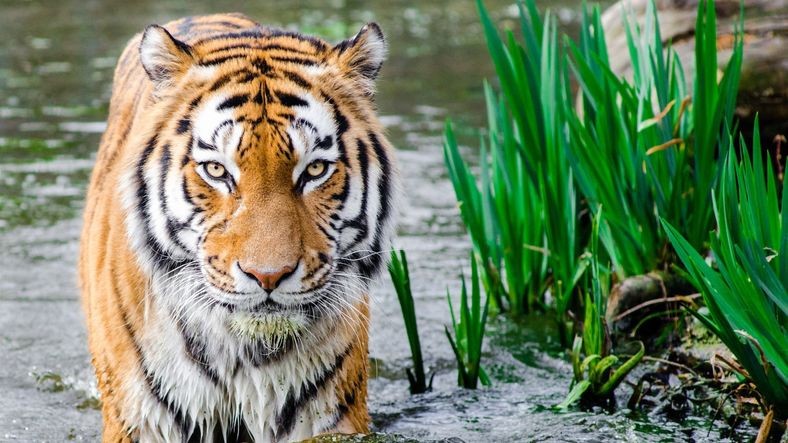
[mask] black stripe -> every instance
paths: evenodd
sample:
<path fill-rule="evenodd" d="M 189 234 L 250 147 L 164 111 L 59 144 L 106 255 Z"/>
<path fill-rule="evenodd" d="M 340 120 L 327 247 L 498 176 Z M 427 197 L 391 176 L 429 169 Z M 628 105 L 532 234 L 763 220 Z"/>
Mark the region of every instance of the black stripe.
<path fill-rule="evenodd" d="M 192 56 L 193 54 L 191 46 L 182 41 L 177 38 L 172 39 L 175 44 L 180 50 L 189 55 Z"/>
<path fill-rule="evenodd" d="M 181 166 L 185 166 L 188 161 L 190 160 L 193 155 L 193 149 L 195 144 L 194 139 L 194 135 L 190 133 L 189 138 L 189 139 L 186 146 L 187 146 L 187 151 L 184 156 L 184 160 Z"/>
<path fill-rule="evenodd" d="M 189 105 L 189 110 L 191 111 L 195 109 L 200 103 L 204 95 L 200 94 L 191 101 Z"/>
<path fill-rule="evenodd" d="M 269 87 L 267 82 L 261 82 L 262 84 L 261 88 L 263 97 L 263 101 L 266 103 L 270 103 L 272 98 L 272 93 Z"/>
<path fill-rule="evenodd" d="M 259 29 L 255 29 L 253 30 L 248 30 L 240 32 L 234 32 L 215 34 L 198 40 L 193 43 L 192 46 L 199 45 L 211 41 L 229 39 L 254 38 L 260 38 L 266 35 Z"/>
<path fill-rule="evenodd" d="M 211 150 L 215 151 L 219 149 L 215 146 L 206 142 L 199 138 L 197 140 L 197 146 L 202 149 Z"/>
<path fill-rule="evenodd" d="M 333 100 L 324 94 L 323 96 L 327 99 L 332 106 L 333 111 L 338 128 L 336 138 L 337 148 L 339 153 L 338 162 L 342 163 L 347 167 L 348 161 L 346 148 L 343 136 L 349 128 L 348 121 L 338 108 Z M 350 176 L 346 171 L 341 191 L 330 196 L 331 199 L 341 202 L 335 211 L 340 212 L 343 208 L 350 189 Z"/>
<path fill-rule="evenodd" d="M 335 238 L 319 223 L 316 224 L 317 227 L 321 232 L 329 241 L 333 243 L 335 240 Z"/>
<path fill-rule="evenodd" d="M 224 127 L 231 126 L 234 122 L 233 120 L 229 119 L 227 119 L 220 123 L 215 129 L 212 134 L 211 139 L 212 142 L 215 146 L 216 140 L 216 138 L 220 130 L 224 128 Z"/>
<path fill-rule="evenodd" d="M 194 200 L 195 197 L 192 196 L 188 189 L 188 184 L 185 179 L 182 183 L 182 192 L 185 200 L 195 207 L 195 212 L 190 218 L 189 224 L 191 221 L 198 212 L 202 212 L 202 209 L 196 207 L 196 203 Z M 201 193 L 195 198 L 200 198 Z"/>
<path fill-rule="evenodd" d="M 184 341 L 185 351 L 192 361 L 204 375 L 207 378 L 217 387 L 220 381 L 219 375 L 211 365 L 208 357 L 205 351 L 205 344 L 200 341 L 199 338 L 191 334 L 183 323 L 182 319 L 177 318 L 177 326 L 180 331 Z"/>
<path fill-rule="evenodd" d="M 287 107 L 307 107 L 308 103 L 295 95 L 283 92 L 276 92 L 275 95 L 281 104 Z"/>
<path fill-rule="evenodd" d="M 312 45 L 320 51 L 322 51 L 328 48 L 326 43 L 314 37 L 308 36 L 294 32 L 290 31 L 280 30 L 282 29 L 269 28 L 268 31 L 270 37 L 287 37 L 295 39 L 299 41 L 308 43 Z"/>
<path fill-rule="evenodd" d="M 158 143 L 157 136 L 154 135 L 147 143 L 138 161 L 136 173 L 138 206 L 138 210 L 143 219 L 143 228 L 145 232 L 145 240 L 154 265 L 157 269 L 167 270 L 171 269 L 177 262 L 170 257 L 155 238 L 150 227 L 151 218 L 149 208 L 150 199 L 149 198 L 147 184 L 144 177 L 144 168 L 149 158 L 154 151 Z M 159 133 L 160 129 L 155 132 Z"/>
<path fill-rule="evenodd" d="M 225 46 L 212 50 L 210 54 L 214 55 L 218 53 L 238 49 L 253 49 L 259 47 L 248 43 L 237 43 Z"/>
<path fill-rule="evenodd" d="M 171 147 L 168 143 L 162 146 L 162 152 L 160 160 L 160 187 L 159 191 L 160 209 L 166 220 L 166 229 L 171 241 L 184 252 L 189 250 L 180 240 L 178 236 L 179 231 L 183 229 L 184 225 L 169 216 L 168 209 L 166 187 L 166 183 L 171 161 Z"/>
<path fill-rule="evenodd" d="M 160 183 L 159 194 L 162 212 L 166 215 L 166 181 L 171 159 L 170 144 L 166 143 L 162 146 L 162 151 L 160 159 Z"/>
<path fill-rule="evenodd" d="M 354 38 L 350 38 L 342 41 L 335 46 L 335 50 L 337 50 L 339 54 L 343 53 L 352 46 L 355 42 Z"/>
<path fill-rule="evenodd" d="M 346 173 L 343 183 L 342 189 L 338 192 L 331 195 L 329 199 L 335 200 L 340 202 L 340 206 L 337 208 L 337 212 L 340 212 L 344 205 L 346 199 L 349 193 L 350 183 L 350 177 L 348 173 Z M 341 147 L 342 143 L 340 139 L 339 144 Z"/>
<path fill-rule="evenodd" d="M 236 70 L 225 74 L 218 78 L 214 82 L 209 88 L 209 92 L 214 92 L 234 80 L 242 83 L 247 82 L 251 79 L 257 78 L 258 74 L 248 69 L 248 67 L 243 66 Z"/>
<path fill-rule="evenodd" d="M 231 72 L 220 77 L 216 80 L 214 82 L 209 89 L 210 92 L 216 91 L 230 81 L 231 78 L 233 74 Z"/>
<path fill-rule="evenodd" d="M 302 118 L 298 118 L 294 123 L 294 127 L 295 126 L 298 128 L 302 127 L 305 128 L 309 129 L 311 132 L 316 133 L 318 132 L 316 127 L 310 122 L 309 121 Z"/>
<path fill-rule="evenodd" d="M 297 64 L 305 66 L 315 66 L 318 64 L 316 61 L 301 57 L 290 57 L 276 56 L 272 56 L 268 59 L 275 61 L 284 63 L 288 63 Z"/>
<path fill-rule="evenodd" d="M 373 242 L 371 246 L 372 253 L 359 262 L 359 272 L 366 277 L 371 277 L 377 274 L 380 270 L 383 259 L 381 252 L 382 230 L 390 214 L 389 199 L 390 186 L 389 181 L 391 166 L 384 148 L 377 137 L 374 133 L 370 133 L 369 138 L 376 156 L 380 165 L 381 171 L 378 183 L 378 189 L 380 197 L 380 210 L 377 219 L 377 224 Z"/>
<path fill-rule="evenodd" d="M 181 432 L 182 437 L 182 441 L 187 441 L 190 431 L 192 420 L 188 415 L 182 411 L 170 400 L 160 384 L 153 373 L 143 364 L 143 371 L 146 383 L 150 391 L 159 403 L 165 406 L 167 410 L 174 420 Z"/>
<path fill-rule="evenodd" d="M 285 157 L 286 160 L 291 160 L 291 151 L 294 149 L 290 143 L 287 147 L 290 150 L 286 149 L 283 145 L 278 147 L 278 152 Z M 298 193 L 302 192 L 305 183 L 301 183 L 303 184 L 299 187 L 298 188 Z"/>
<path fill-rule="evenodd" d="M 315 56 L 314 52 L 304 51 L 294 47 L 287 47 L 276 43 L 262 45 L 249 43 L 236 43 L 211 50 L 209 55 L 216 57 L 223 53 L 233 51 L 237 51 L 240 53 L 231 55 L 234 57 L 240 57 L 253 51 L 265 52 L 266 51 L 283 51 L 289 53 L 294 53 L 307 56 Z M 213 61 L 218 59 L 210 59 L 202 62 L 201 64 L 209 64 Z"/>
<path fill-rule="evenodd" d="M 362 201 L 359 215 L 352 220 L 346 222 L 344 227 L 355 227 L 358 231 L 351 244 L 354 245 L 366 237 L 368 233 L 368 220 L 367 215 L 369 175 L 368 170 L 369 166 L 368 147 L 360 138 L 357 142 L 357 158 L 362 179 Z"/>
<path fill-rule="evenodd" d="M 293 349 L 295 345 L 294 339 L 289 337 L 275 349 L 270 346 L 263 340 L 258 340 L 247 344 L 244 348 L 244 358 L 250 364 L 255 367 L 259 367 L 265 364 L 276 362 Z"/>
<path fill-rule="evenodd" d="M 332 135 L 326 135 L 328 136 L 324 137 L 317 142 L 314 148 L 315 149 L 323 150 L 327 150 L 331 148 L 334 144 L 334 140 Z"/>
<path fill-rule="evenodd" d="M 252 66 L 258 70 L 261 75 L 269 75 L 272 73 L 272 69 L 269 64 L 265 60 L 261 59 L 256 59 L 251 62 Z"/>
<path fill-rule="evenodd" d="M 335 121 L 337 125 L 337 138 L 341 139 L 343 134 L 348 131 L 349 127 L 349 122 L 348 120 L 341 111 L 335 100 L 331 97 L 324 93 L 321 93 L 323 99 L 331 105 L 333 112 Z"/>
<path fill-rule="evenodd" d="M 190 130 L 191 126 L 191 122 L 188 118 L 184 118 L 180 120 L 179 121 L 176 130 L 177 134 L 181 134 L 185 133 Z"/>
<path fill-rule="evenodd" d="M 244 93 L 238 94 L 232 96 L 228 98 L 220 104 L 217 108 L 217 110 L 221 110 L 240 107 L 245 104 L 249 101 L 249 95 Z"/>
<path fill-rule="evenodd" d="M 301 87 L 305 89 L 310 89 L 312 85 L 300 75 L 294 72 L 285 70 L 280 73 L 286 78 Z"/>
<path fill-rule="evenodd" d="M 254 103 L 259 105 L 263 103 L 263 101 L 262 90 L 258 90 L 258 91 L 254 97 L 252 99 Z"/>
<path fill-rule="evenodd" d="M 284 51 L 290 53 L 296 53 L 309 56 L 314 55 L 314 53 L 309 51 L 304 51 L 300 49 L 293 47 L 284 46 L 280 44 L 272 43 L 256 47 L 254 48 L 262 51 L 269 50 L 273 51 L 278 50 Z"/>
<path fill-rule="evenodd" d="M 233 54 L 221 57 L 200 61 L 199 66 L 207 67 L 211 66 L 215 66 L 226 62 L 230 60 L 235 60 L 245 58 L 247 54 L 240 53 L 242 54 Z"/>
<path fill-rule="evenodd" d="M 378 217 L 379 223 L 385 221 L 389 215 L 389 209 L 388 202 L 390 185 L 388 180 L 391 172 L 391 167 L 387 153 L 377 137 L 374 133 L 370 133 L 369 138 L 376 156 L 381 168 L 381 172 L 378 184 L 380 197 L 381 197 L 381 211 Z"/>
<path fill-rule="evenodd" d="M 303 406 L 317 395 L 319 389 L 332 379 L 336 373 L 340 370 L 345 359 L 351 352 L 351 345 L 346 350 L 337 356 L 333 365 L 323 370 L 313 381 L 306 380 L 301 386 L 297 395 L 291 386 L 284 404 L 277 416 L 275 422 L 275 436 L 278 439 L 290 433 L 294 427 L 298 413 Z"/>
<path fill-rule="evenodd" d="M 162 393 L 161 385 L 156 381 L 154 376 L 147 367 L 141 346 L 131 325 L 127 310 L 120 297 L 120 290 L 117 284 L 120 280 L 115 267 L 111 267 L 111 272 L 113 293 L 116 295 L 116 304 L 120 312 L 123 325 L 129 335 L 136 353 L 138 361 L 141 367 L 148 390 L 156 399 L 160 403 L 165 406 L 174 419 L 181 431 L 184 441 L 188 435 L 190 419 L 177 409 L 174 404 L 167 399 Z"/>
<path fill-rule="evenodd" d="M 182 156 L 181 161 L 181 169 L 183 169 L 189 164 L 191 160 L 190 155 L 189 157 L 190 152 L 187 152 Z M 192 143 L 190 142 L 187 146 L 191 147 Z M 186 183 L 184 179 L 184 184 Z"/>
<path fill-rule="evenodd" d="M 250 72 L 247 72 L 242 75 L 239 75 L 238 78 L 237 83 L 240 84 L 245 84 L 250 82 L 258 78 L 259 74 L 254 73 Z"/>

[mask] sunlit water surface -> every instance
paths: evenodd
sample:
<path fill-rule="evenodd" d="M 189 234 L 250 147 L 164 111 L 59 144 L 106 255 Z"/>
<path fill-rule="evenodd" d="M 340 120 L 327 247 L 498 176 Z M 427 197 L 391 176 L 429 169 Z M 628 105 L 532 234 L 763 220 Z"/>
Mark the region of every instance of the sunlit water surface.
<path fill-rule="evenodd" d="M 577 412 L 557 413 L 548 409 L 565 396 L 572 372 L 553 339 L 550 325 L 534 320 L 525 329 L 495 321 L 490 328 L 484 361 L 493 380 L 493 387 L 471 392 L 457 388 L 453 358 L 443 330 L 448 314 L 445 296 L 447 288 L 457 294 L 459 272 L 466 265 L 469 243 L 460 224 L 451 187 L 442 164 L 441 128 L 448 115 L 463 128 L 478 128 L 484 121 L 481 80 L 492 75 L 472 0 L 362 2 L 358 1 L 228 2 L 62 0 L 57 2 L 25 1 L 0 3 L 0 286 L 0 440 L 30 441 L 97 440 L 100 434 L 100 419 L 76 284 L 76 259 L 84 194 L 106 113 L 114 64 L 127 39 L 150 23 L 161 23 L 185 15 L 239 10 L 264 23 L 315 33 L 335 41 L 353 35 L 366 21 L 379 21 L 392 47 L 380 81 L 378 99 L 382 118 L 399 153 L 407 194 L 397 244 L 408 251 L 426 362 L 435 374 L 433 393 L 410 397 L 404 371 L 409 364 L 409 352 L 397 300 L 387 279 L 375 288 L 370 352 L 376 374 L 370 383 L 369 405 L 375 431 L 426 440 L 457 437 L 466 441 L 625 441 L 720 440 L 721 424 L 697 420 L 670 422 L 660 416 L 624 411 L 612 415 Z M 576 18 L 577 1 L 546 2 L 569 30 Z M 486 2 L 498 21 L 514 23 L 516 9 L 508 2 L 497 0 Z M 473 143 L 475 130 L 467 129 L 463 138 Z"/>

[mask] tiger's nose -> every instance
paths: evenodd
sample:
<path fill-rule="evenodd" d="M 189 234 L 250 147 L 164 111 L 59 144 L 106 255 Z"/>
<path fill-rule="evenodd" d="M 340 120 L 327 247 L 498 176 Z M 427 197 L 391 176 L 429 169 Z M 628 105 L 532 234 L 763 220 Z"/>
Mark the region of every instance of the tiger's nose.
<path fill-rule="evenodd" d="M 291 275 L 294 271 L 294 267 L 290 266 L 285 266 L 278 270 L 271 272 L 262 272 L 252 267 L 242 267 L 239 263 L 239 268 L 249 277 L 257 282 L 260 287 L 269 293 L 278 287 L 281 282 Z"/>

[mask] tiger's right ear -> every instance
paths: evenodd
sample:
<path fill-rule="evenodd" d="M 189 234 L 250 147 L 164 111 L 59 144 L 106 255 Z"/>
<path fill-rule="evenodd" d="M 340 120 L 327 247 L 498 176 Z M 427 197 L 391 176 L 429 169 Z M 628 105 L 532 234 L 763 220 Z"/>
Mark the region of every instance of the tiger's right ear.
<path fill-rule="evenodd" d="M 185 73 L 194 62 L 194 58 L 192 54 L 192 48 L 187 44 L 176 39 L 163 27 L 156 25 L 151 25 L 146 28 L 142 37 L 139 50 L 141 62 L 148 76 L 154 84 L 157 91 L 164 89 L 174 83 L 174 79 L 179 75 Z"/>

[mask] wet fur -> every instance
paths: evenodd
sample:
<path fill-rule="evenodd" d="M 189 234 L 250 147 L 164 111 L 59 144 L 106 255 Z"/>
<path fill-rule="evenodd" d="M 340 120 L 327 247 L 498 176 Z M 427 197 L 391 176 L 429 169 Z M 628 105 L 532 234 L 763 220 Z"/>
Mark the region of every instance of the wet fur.
<path fill-rule="evenodd" d="M 79 266 L 90 348 L 101 395 L 104 441 L 289 441 L 327 432 L 366 432 L 369 420 L 366 407 L 368 302 L 367 288 L 383 267 L 394 225 L 397 173 L 392 150 L 374 114 L 374 80 L 386 49 L 377 25 L 367 26 L 355 37 L 334 46 L 318 39 L 263 27 L 243 16 L 229 14 L 182 19 L 148 31 L 132 39 L 117 64 L 108 121 L 87 195 Z M 238 271 L 242 262 L 284 264 L 297 259 L 299 268 L 288 287 L 255 306 L 254 285 Z M 304 324 L 274 340 L 261 338 L 259 319 L 283 305 Z M 336 156 L 331 176 L 317 186 L 293 182 L 307 155 Z M 221 155 L 238 182 L 211 186 L 201 174 L 197 156 Z M 217 117 L 233 120 L 224 129 Z"/>

